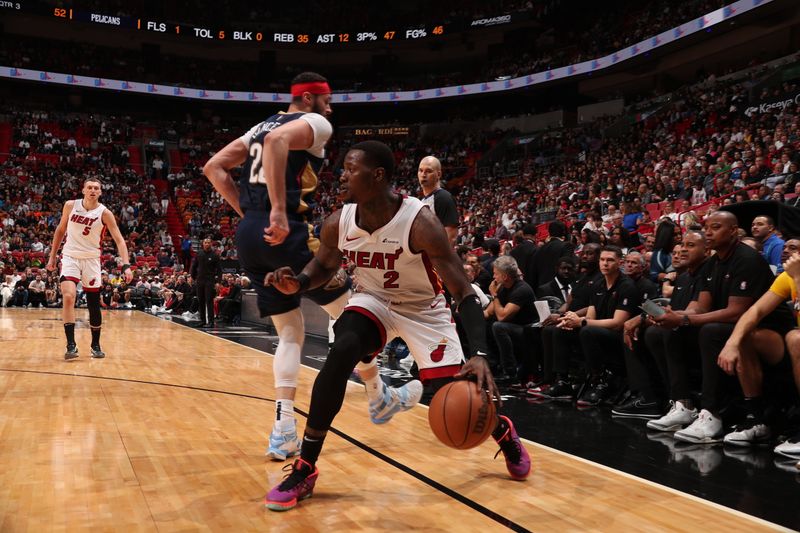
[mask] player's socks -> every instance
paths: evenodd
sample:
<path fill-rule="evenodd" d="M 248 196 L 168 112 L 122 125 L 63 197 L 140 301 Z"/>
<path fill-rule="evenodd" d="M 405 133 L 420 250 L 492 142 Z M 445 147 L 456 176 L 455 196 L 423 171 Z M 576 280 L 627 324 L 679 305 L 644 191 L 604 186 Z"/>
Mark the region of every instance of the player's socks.
<path fill-rule="evenodd" d="M 94 346 L 98 346 L 99 348 L 100 342 L 101 328 L 100 326 L 94 327 L 96 326 L 90 326 L 91 332 L 92 339 L 91 344 L 94 348 Z"/>
<path fill-rule="evenodd" d="M 296 456 L 300 454 L 301 442 L 297 435 L 296 420 L 294 416 L 293 401 L 284 399 L 279 399 L 276 403 L 276 418 L 269 439 L 269 444 L 266 455 L 272 459 L 278 461 L 283 461 L 290 457 Z"/>
<path fill-rule="evenodd" d="M 370 403 L 378 402 L 383 396 L 385 387 L 386 387 L 379 374 L 376 374 L 375 376 L 369 379 L 364 379 L 362 376 L 366 389 L 368 399 Z"/>
<path fill-rule="evenodd" d="M 295 428 L 296 426 L 296 420 L 292 400 L 284 399 L 278 399 L 276 402 L 276 413 L 273 427 L 282 432 L 286 432 Z"/>
<path fill-rule="evenodd" d="M 74 334 L 75 327 L 75 323 L 64 323 L 64 328 L 68 346 L 69 345 L 76 345 Z"/>
<path fill-rule="evenodd" d="M 306 433 L 303 438 L 301 457 L 302 460 L 311 465 L 315 465 L 321 452 L 325 437 L 311 437 Z"/>

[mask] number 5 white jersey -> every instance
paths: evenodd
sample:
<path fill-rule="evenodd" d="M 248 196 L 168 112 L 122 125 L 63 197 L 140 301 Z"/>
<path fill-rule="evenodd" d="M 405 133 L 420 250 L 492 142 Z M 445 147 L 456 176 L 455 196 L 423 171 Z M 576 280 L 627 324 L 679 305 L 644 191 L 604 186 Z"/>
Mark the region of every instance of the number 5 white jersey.
<path fill-rule="evenodd" d="M 102 252 L 101 244 L 106 228 L 102 221 L 102 215 L 106 208 L 102 203 L 91 210 L 86 210 L 83 206 L 82 200 L 75 200 L 68 220 L 66 236 L 66 242 L 63 249 L 63 255 L 76 259 L 86 259 L 99 258 Z"/>
<path fill-rule="evenodd" d="M 389 303 L 408 303 L 430 301 L 442 292 L 442 285 L 427 256 L 424 252 L 418 254 L 412 253 L 409 243 L 410 230 L 418 212 L 426 206 L 418 199 L 405 197 L 398 212 L 388 223 L 371 234 L 356 225 L 357 204 L 347 204 L 343 206 L 339 222 L 339 238 L 338 245 L 350 262 L 355 265 L 356 292 L 365 292 Z"/>

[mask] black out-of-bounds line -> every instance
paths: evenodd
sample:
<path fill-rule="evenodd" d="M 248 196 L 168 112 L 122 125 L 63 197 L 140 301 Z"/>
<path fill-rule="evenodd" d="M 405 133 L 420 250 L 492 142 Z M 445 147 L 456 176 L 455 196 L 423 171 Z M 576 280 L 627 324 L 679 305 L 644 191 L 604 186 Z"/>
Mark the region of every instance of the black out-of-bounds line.
<path fill-rule="evenodd" d="M 343 432 L 332 427 L 329 431 L 366 452 L 426 484 L 432 488 L 454 499 L 513 531 L 520 532 L 527 532 L 531 531 L 522 526 L 430 478 L 399 462 Z M 0 368 L 0 372 L 11 372 L 76 377 L 153 385 L 185 389 L 259 400 L 269 402 L 276 401 L 269 398 L 241 393 L 193 386 L 134 379 L 80 374 L 61 372 L 18 369 Z M 295 411 L 308 419 L 308 413 L 295 407 Z"/>

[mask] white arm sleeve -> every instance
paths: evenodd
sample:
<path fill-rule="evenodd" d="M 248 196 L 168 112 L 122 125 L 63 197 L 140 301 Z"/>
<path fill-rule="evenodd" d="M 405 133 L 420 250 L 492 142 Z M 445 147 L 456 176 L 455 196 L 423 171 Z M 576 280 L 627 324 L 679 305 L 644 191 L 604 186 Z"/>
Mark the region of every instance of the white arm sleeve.
<path fill-rule="evenodd" d="M 319 114 L 315 113 L 307 113 L 299 118 L 305 121 L 311 126 L 314 133 L 314 138 L 312 146 L 305 151 L 316 157 L 324 158 L 324 147 L 332 134 L 332 126 L 329 121 Z"/>
<path fill-rule="evenodd" d="M 240 140 L 244 143 L 245 147 L 249 149 L 250 143 L 250 141 L 255 132 L 261 125 L 260 123 L 254 126 L 246 133 L 242 136 L 241 135 Z"/>

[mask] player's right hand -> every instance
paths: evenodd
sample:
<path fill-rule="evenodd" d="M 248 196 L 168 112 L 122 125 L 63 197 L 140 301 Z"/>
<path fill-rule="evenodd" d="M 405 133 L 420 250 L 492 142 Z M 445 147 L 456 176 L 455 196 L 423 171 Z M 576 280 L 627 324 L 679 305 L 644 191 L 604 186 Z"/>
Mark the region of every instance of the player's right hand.
<path fill-rule="evenodd" d="M 290 267 L 282 267 L 272 272 L 268 273 L 265 277 L 263 283 L 265 287 L 273 286 L 279 291 L 285 294 L 290 295 L 295 294 L 300 289 L 300 285 L 293 271 Z"/>
<path fill-rule="evenodd" d="M 471 375 L 475 376 L 479 390 L 487 390 L 490 398 L 495 398 L 499 407 L 502 407 L 502 401 L 500 392 L 494 380 L 488 361 L 483 354 L 472 356 L 454 377 L 456 379 L 464 379 Z"/>
<path fill-rule="evenodd" d="M 270 214 L 270 226 L 264 229 L 264 241 L 271 246 L 275 246 L 283 243 L 289 233 L 289 226 L 287 217 L 285 212 L 279 212 L 276 210 L 272 210 Z"/>
<path fill-rule="evenodd" d="M 790 256 L 788 260 L 783 264 L 784 270 L 788 275 L 794 279 L 800 278 L 800 254 L 795 253 Z"/>

